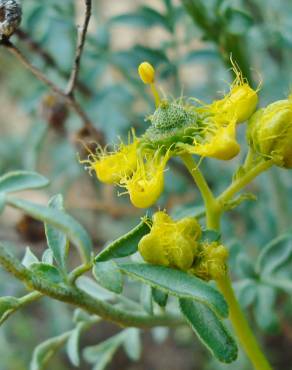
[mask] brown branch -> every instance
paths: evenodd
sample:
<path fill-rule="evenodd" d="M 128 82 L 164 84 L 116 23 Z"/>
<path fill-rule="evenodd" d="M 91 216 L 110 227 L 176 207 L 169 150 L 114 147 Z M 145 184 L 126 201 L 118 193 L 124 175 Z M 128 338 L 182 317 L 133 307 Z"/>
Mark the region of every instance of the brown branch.
<path fill-rule="evenodd" d="M 68 105 L 72 108 L 82 121 L 84 126 L 92 131 L 96 131 L 95 130 L 94 126 L 87 115 L 83 110 L 79 103 L 75 100 L 74 96 L 69 96 L 60 88 L 45 76 L 42 71 L 30 63 L 30 62 L 26 57 L 11 41 L 7 40 L 3 40 L 1 44 L 5 46 L 12 54 L 16 56 L 27 69 L 31 71 L 34 76 L 48 86 L 53 91 L 57 94 L 63 97 Z"/>
<path fill-rule="evenodd" d="M 80 29 L 78 26 L 78 34 L 76 51 L 74 63 L 71 74 L 66 91 L 67 96 L 68 95 L 73 95 L 73 92 L 75 87 L 79 72 L 82 53 L 84 48 L 85 40 L 89 23 L 91 15 L 92 4 L 92 0 L 84 0 L 86 8 L 85 12 L 85 16 L 83 25 Z"/>
<path fill-rule="evenodd" d="M 69 79 L 70 75 L 67 71 L 62 70 L 58 65 L 52 55 L 42 48 L 40 44 L 34 40 L 32 38 L 27 32 L 22 29 L 16 29 L 15 34 L 21 41 L 26 43 L 27 47 L 41 57 L 46 64 L 50 67 L 58 71 L 59 74 L 65 79 Z M 91 90 L 87 85 L 80 81 L 76 81 L 76 86 L 81 93 L 88 97 L 92 96 L 93 92 Z"/>
<path fill-rule="evenodd" d="M 74 89 L 77 84 L 77 80 L 80 67 L 80 63 L 88 26 L 90 20 L 92 3 L 91 0 L 84 0 L 85 2 L 86 8 L 84 24 L 79 33 L 74 63 L 70 76 L 67 89 L 64 91 L 53 82 L 45 76 L 41 70 L 33 65 L 19 49 L 7 38 L 1 39 L 0 45 L 4 46 L 21 61 L 24 66 L 34 74 L 34 76 L 45 84 L 55 93 L 64 98 L 65 102 L 71 107 L 80 118 L 83 123 L 83 127 L 87 130 L 87 132 L 95 136 L 98 134 L 101 138 L 103 135 L 96 130 L 90 119 L 75 98 L 73 93 Z M 42 52 L 42 56 L 46 58 L 47 61 L 55 63 L 48 54 Z"/>

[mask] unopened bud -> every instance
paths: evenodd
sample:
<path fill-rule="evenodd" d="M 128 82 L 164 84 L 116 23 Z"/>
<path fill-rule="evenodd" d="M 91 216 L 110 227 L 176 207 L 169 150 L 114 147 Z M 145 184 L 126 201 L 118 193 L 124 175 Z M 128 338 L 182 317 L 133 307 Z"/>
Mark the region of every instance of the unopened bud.
<path fill-rule="evenodd" d="M 273 160 L 276 165 L 286 168 L 292 168 L 292 99 L 290 99 L 277 101 L 258 111 L 250 118 L 248 125 L 247 136 L 249 144 L 254 152 L 258 154 L 267 160 Z"/>
<path fill-rule="evenodd" d="M 144 62 L 140 64 L 138 68 L 138 72 L 141 79 L 145 84 L 150 84 L 154 83 L 155 73 L 155 71 L 153 67 L 150 63 L 146 62 Z"/>

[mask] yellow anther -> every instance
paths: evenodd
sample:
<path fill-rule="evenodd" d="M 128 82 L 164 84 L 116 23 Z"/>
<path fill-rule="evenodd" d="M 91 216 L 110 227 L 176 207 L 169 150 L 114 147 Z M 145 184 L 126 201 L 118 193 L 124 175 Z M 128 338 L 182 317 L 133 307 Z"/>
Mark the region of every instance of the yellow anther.
<path fill-rule="evenodd" d="M 155 75 L 155 70 L 151 64 L 147 62 L 144 62 L 140 64 L 138 68 L 138 72 L 141 79 L 144 83 L 145 84 L 150 84 L 154 83 Z"/>
<path fill-rule="evenodd" d="M 149 84 L 153 95 L 154 97 L 156 107 L 158 107 L 161 101 L 160 97 L 155 85 L 155 70 L 153 66 L 149 63 L 147 62 L 143 62 L 139 65 L 138 70 L 138 72 L 140 77 L 144 84 Z"/>

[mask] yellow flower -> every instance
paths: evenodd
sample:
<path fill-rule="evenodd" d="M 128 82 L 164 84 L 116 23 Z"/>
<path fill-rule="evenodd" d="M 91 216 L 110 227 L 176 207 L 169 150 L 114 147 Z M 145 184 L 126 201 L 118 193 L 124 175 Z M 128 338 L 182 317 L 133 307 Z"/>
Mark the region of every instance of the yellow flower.
<path fill-rule="evenodd" d="M 179 221 L 174 221 L 164 212 L 160 211 L 155 213 L 153 216 L 153 224 L 150 233 L 144 236 L 140 241 L 138 247 L 140 253 L 146 262 L 180 269 L 186 271 L 191 267 L 198 248 L 197 240 L 201 234 L 201 230 L 200 226 L 195 218 L 187 217 Z"/>
<path fill-rule="evenodd" d="M 252 116 L 248 123 L 247 136 L 250 146 L 254 151 L 265 159 L 271 159 L 279 166 L 286 168 L 292 168 L 292 97 L 287 98 L 289 99 L 277 101 L 258 111 Z"/>
<path fill-rule="evenodd" d="M 199 155 L 203 157 L 209 157 L 218 159 L 223 160 L 229 160 L 236 156 L 240 152 L 240 147 L 236 139 L 236 132 L 235 128 L 236 122 L 234 121 L 225 126 L 218 126 L 218 125 L 213 128 L 213 134 L 212 132 L 206 135 L 206 139 L 201 143 L 197 143 L 194 140 L 194 145 L 182 144 L 181 143 L 180 147 L 189 153 Z"/>
<path fill-rule="evenodd" d="M 200 107 L 182 98 L 171 100 L 161 100 L 155 85 L 155 70 L 149 62 L 142 62 L 137 70 L 144 84 L 149 84 L 155 100 L 156 108 L 153 114 L 147 118 L 152 123 L 138 140 L 135 136 L 133 142 L 128 145 L 121 143 L 116 151 L 108 152 L 101 150 L 96 154 L 91 153 L 87 161 L 82 161 L 89 164 L 89 169 L 95 171 L 97 177 L 101 182 L 118 185 L 125 188 L 133 205 L 139 208 L 146 208 L 151 206 L 159 199 L 164 187 L 164 174 L 166 163 L 170 157 L 188 153 L 224 160 L 228 160 L 236 156 L 240 149 L 239 145 L 236 140 L 236 124 L 248 118 L 255 109 L 258 101 L 257 91 L 253 90 L 244 79 L 238 69 L 234 64 L 235 79 L 231 86 L 230 91 L 223 99 L 216 101 L 208 105 L 202 103 Z M 168 252 L 168 261 L 172 260 L 170 255 L 177 252 Z"/>
<path fill-rule="evenodd" d="M 119 146 L 118 150 L 115 152 L 106 153 L 105 151 L 101 151 L 97 154 L 90 154 L 89 159 L 83 162 L 89 163 L 89 169 L 95 171 L 97 177 L 101 182 L 109 184 L 117 184 L 120 180 L 126 176 L 129 176 L 135 171 L 137 163 L 137 150 L 138 140 L 134 137 L 133 143 L 126 145 L 122 143 Z"/>
<path fill-rule="evenodd" d="M 147 208 L 154 204 L 160 196 L 164 187 L 164 174 L 165 166 L 170 155 L 161 156 L 158 152 L 152 157 L 147 154 L 144 158 L 139 156 L 136 165 L 136 171 L 130 176 L 125 176 L 121 181 L 121 186 L 124 186 L 129 194 L 132 204 L 138 208 Z"/>
<path fill-rule="evenodd" d="M 213 103 L 207 106 L 202 108 L 203 111 L 207 111 L 216 116 L 216 120 L 219 121 L 225 122 L 227 117 L 239 123 L 246 121 L 254 112 L 258 103 L 258 99 L 257 90 L 252 89 L 242 76 L 242 74 L 235 64 L 233 62 L 233 70 L 236 75 L 235 79 L 231 85 L 229 93 L 222 99 L 214 101 Z"/>

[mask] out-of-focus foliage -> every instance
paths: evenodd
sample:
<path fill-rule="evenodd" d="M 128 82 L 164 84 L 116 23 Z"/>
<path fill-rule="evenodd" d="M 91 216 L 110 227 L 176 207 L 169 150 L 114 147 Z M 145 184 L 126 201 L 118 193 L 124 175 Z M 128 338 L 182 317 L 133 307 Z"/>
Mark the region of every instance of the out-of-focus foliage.
<path fill-rule="evenodd" d="M 113 144 L 119 135 L 126 139 L 131 126 L 139 133 L 149 124 L 143 118 L 153 112 L 154 106 L 147 89 L 139 80 L 136 69 L 140 62 L 147 60 L 156 66 L 159 83 L 163 92 L 176 97 L 181 95 L 192 96 L 208 102 L 227 90 L 232 78 L 228 65 L 229 57 L 242 57 L 253 84 L 260 87 L 261 105 L 286 97 L 290 92 L 292 73 L 291 65 L 292 49 L 292 3 L 287 0 L 199 0 L 160 0 L 132 2 L 96 0 L 81 66 L 80 79 L 87 87 L 86 93 L 79 88 L 77 96 L 96 128 L 104 134 L 106 143 Z M 0 72 L 1 89 L 0 142 L 0 174 L 15 170 L 39 171 L 51 180 L 49 188 L 38 192 L 32 190 L 28 199 L 48 201 L 53 194 L 62 193 L 67 210 L 88 230 L 95 244 L 100 247 L 135 226 L 141 213 L 133 210 L 125 197 L 117 197 L 110 186 L 102 186 L 88 176 L 78 161 L 77 151 L 83 159 L 87 154 L 83 147 L 79 145 L 81 122 L 72 112 L 62 121 L 51 124 L 44 113 L 45 98 L 50 92 L 1 47 Z M 262 339 L 278 369 L 292 363 L 291 353 L 282 349 L 291 347 L 292 313 L 291 238 L 292 172 L 273 168 L 250 186 L 258 200 L 245 202 L 226 216 L 223 225 L 223 234 L 228 237 L 230 252 L 230 269 L 236 281 L 236 292 L 254 327 L 264 331 Z M 68 356 L 73 364 L 78 364 L 75 347 L 83 326 L 93 318 L 76 316 L 73 325 L 70 316 L 70 310 L 47 299 L 18 313 L 0 328 L 0 370 L 27 370 L 31 354 L 38 343 L 53 337 L 47 348 L 67 347 Z M 24 0 L 22 28 L 51 55 L 57 64 L 59 72 L 47 63 L 16 35 L 12 38 L 35 65 L 42 69 L 48 77 L 61 86 L 65 86 L 66 80 L 62 77 L 71 70 L 76 40 L 76 25 L 83 13 L 83 2 L 70 0 Z M 178 161 L 174 160 L 169 164 L 165 182 L 166 190 L 158 206 L 168 208 L 175 218 L 200 213 L 202 204 L 198 195 L 190 185 L 188 176 Z M 33 220 L 5 210 L 1 217 L 0 240 L 12 240 L 11 247 L 20 258 L 26 253 L 21 247 L 27 243 L 41 262 L 45 241 L 42 225 L 34 224 Z M 97 335 L 102 344 L 96 345 L 96 329 L 81 342 L 82 347 L 87 346 L 83 354 L 87 363 L 94 364 L 99 360 L 100 370 L 109 364 L 116 351 L 122 347 L 134 360 L 140 357 L 139 332 L 134 329 L 125 330 L 104 341 L 108 336 Z M 226 187 L 247 148 L 242 145 L 242 153 L 228 165 L 222 162 L 204 160 L 201 167 L 216 194 Z M 190 333 L 179 329 L 172 334 L 179 346 L 190 349 L 186 356 L 198 359 L 196 365 L 181 362 L 177 366 L 182 370 L 197 369 L 216 370 L 228 367 L 208 360 L 208 354 L 190 340 Z M 53 236 L 63 239 L 63 249 L 54 251 L 59 267 L 65 268 L 62 255 L 66 254 L 67 237 L 72 239 L 85 256 L 89 254 L 90 242 L 83 230 L 76 236 L 73 218 L 61 225 L 64 234 Z M 1 271 L 0 296 L 19 296 L 23 294 L 23 288 Z M 100 289 L 93 280 L 83 276 L 77 283 L 106 300 L 113 299 L 115 293 Z M 19 207 L 31 216 L 46 221 L 48 215 L 28 204 L 22 203 Z M 50 365 L 61 370 L 71 368 L 66 356 L 55 356 Z M 143 303 L 147 310 L 152 310 L 151 288 L 146 287 Z M 240 370 L 247 370 L 249 365 L 241 354 L 233 366 Z M 117 357 L 117 367 L 130 368 L 126 359 Z M 38 347 L 38 353 L 34 353 L 33 364 L 41 361 L 43 348 Z M 164 333 L 155 329 L 153 336 L 159 342 L 164 342 Z M 158 362 L 155 366 L 146 362 L 145 367 L 176 369 Z M 241 126 L 239 134 L 242 143 L 246 130 Z M 133 283 L 129 289 L 132 296 L 138 292 Z M 77 258 L 74 254 L 69 262 L 75 267 Z M 100 277 L 104 273 L 100 266 L 95 273 Z M 46 226 L 47 238 L 53 231 Z M 88 364 L 81 360 L 84 370 Z M 113 290 L 119 291 L 120 284 Z"/>

